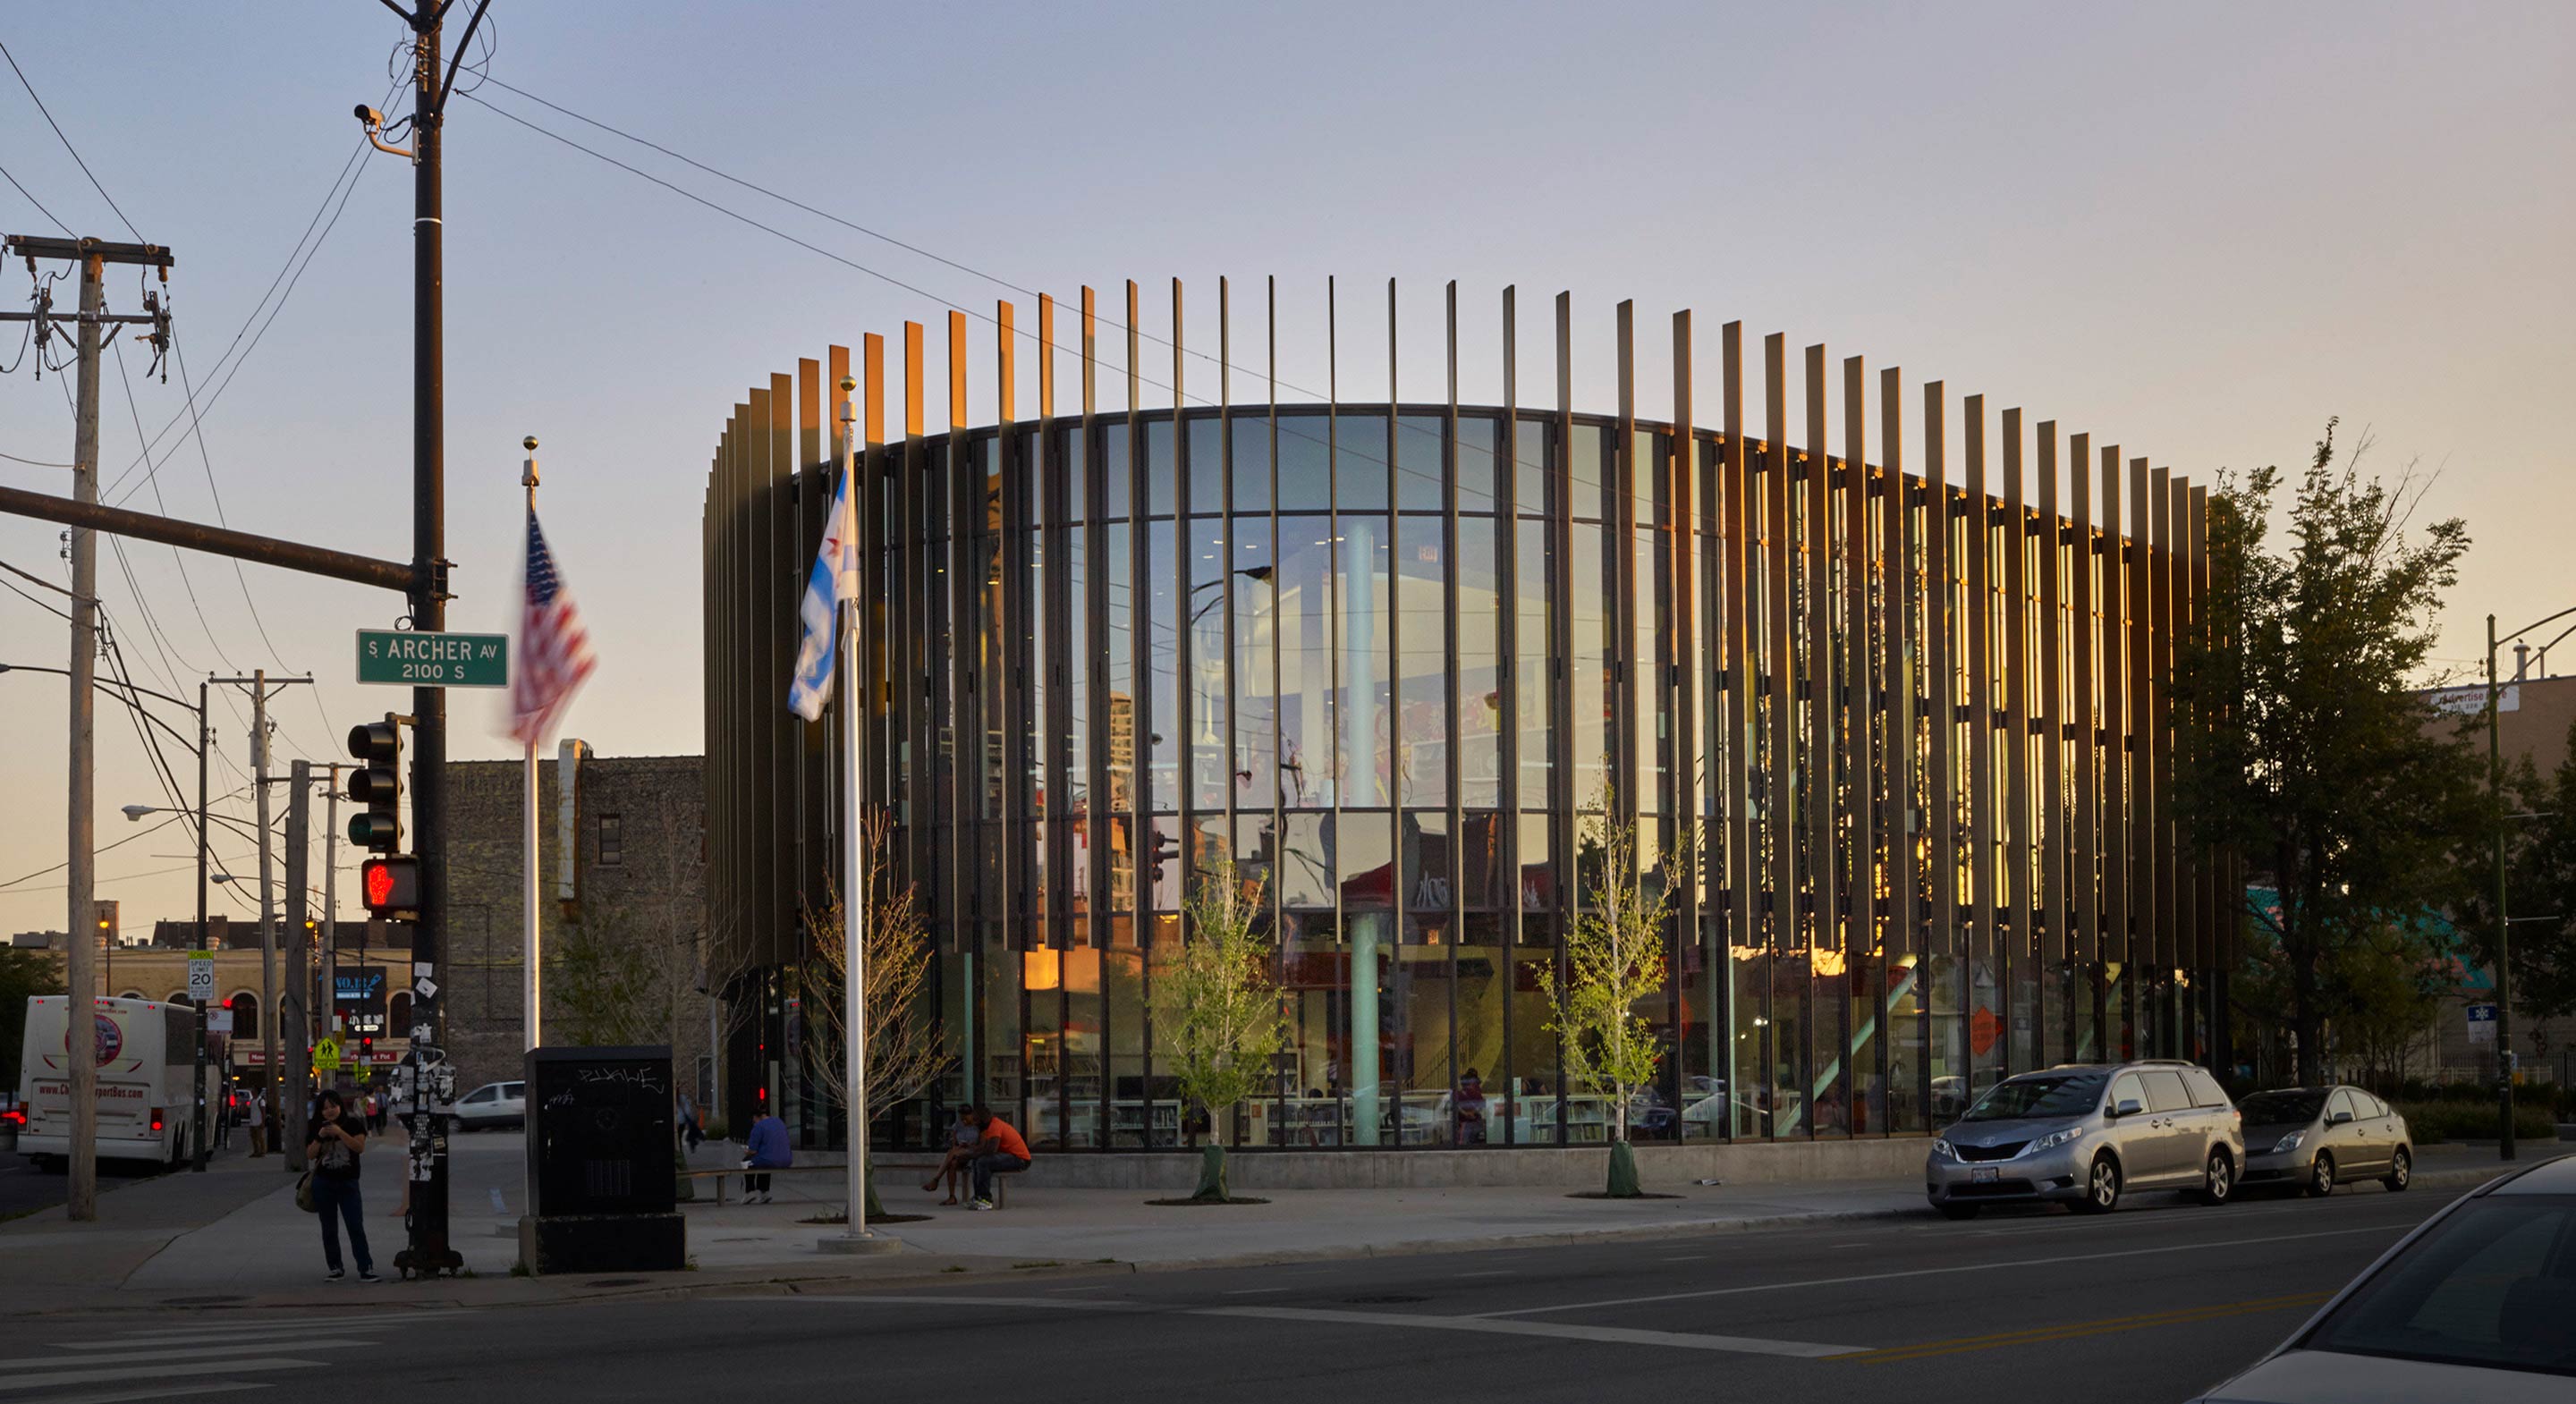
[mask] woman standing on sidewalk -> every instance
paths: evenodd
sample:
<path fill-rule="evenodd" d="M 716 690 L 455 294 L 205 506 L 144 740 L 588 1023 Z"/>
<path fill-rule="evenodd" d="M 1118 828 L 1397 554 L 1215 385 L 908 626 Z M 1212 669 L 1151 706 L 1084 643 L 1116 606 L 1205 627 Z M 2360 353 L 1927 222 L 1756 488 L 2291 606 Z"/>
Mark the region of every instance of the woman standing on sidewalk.
<path fill-rule="evenodd" d="M 312 1170 L 312 1195 L 321 1226 L 328 1281 L 343 1278 L 339 1231 L 343 1221 L 346 1225 L 361 1282 L 378 1282 L 364 1228 L 359 1180 L 367 1136 L 363 1121 L 348 1111 L 340 1092 L 326 1089 L 319 1095 L 316 1128 L 306 1151 Z"/>

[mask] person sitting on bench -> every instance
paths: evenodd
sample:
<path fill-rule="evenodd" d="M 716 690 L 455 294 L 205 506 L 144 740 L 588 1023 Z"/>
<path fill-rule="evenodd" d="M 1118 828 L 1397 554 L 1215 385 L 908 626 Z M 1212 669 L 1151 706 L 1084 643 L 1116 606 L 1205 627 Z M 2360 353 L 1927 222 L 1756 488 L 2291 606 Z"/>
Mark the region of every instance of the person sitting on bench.
<path fill-rule="evenodd" d="M 983 1134 L 975 1119 L 975 1107 L 961 1104 L 957 1112 L 957 1120 L 950 1133 L 950 1145 L 937 1169 L 921 1186 L 924 1192 L 934 1191 L 945 1181 L 947 1196 L 941 1204 L 952 1206 L 958 1204 L 958 1177 L 967 1171 L 974 1149 L 983 1140 Z"/>
<path fill-rule="evenodd" d="M 969 1207 L 974 1210 L 993 1210 L 996 1206 L 993 1199 L 995 1175 L 1021 1172 L 1029 1168 L 1032 1161 L 1025 1141 L 1015 1129 L 988 1108 L 978 1104 L 971 1113 L 982 1136 L 969 1153 L 972 1179 L 973 1198 Z"/>

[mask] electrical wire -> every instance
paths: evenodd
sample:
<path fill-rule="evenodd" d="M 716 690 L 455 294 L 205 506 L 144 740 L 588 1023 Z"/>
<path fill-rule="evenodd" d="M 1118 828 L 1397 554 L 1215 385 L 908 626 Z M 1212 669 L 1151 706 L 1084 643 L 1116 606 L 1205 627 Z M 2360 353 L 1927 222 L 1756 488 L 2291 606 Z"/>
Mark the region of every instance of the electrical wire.
<path fill-rule="evenodd" d="M 69 228 L 4 167 L 0 165 L 0 178 L 4 178 L 67 238 L 70 234 Z"/>
<path fill-rule="evenodd" d="M 0 453 L 0 458 L 29 466 L 53 469 L 74 469 L 79 465 L 41 461 L 4 453 Z"/>
<path fill-rule="evenodd" d="M 182 555 L 174 544 L 170 549 L 179 569 L 185 590 L 208 643 L 228 669 L 239 671 L 214 635 Z M 140 441 L 143 435 L 138 406 L 122 354 L 121 341 L 113 344 L 121 382 L 135 431 Z M 155 479 L 146 479 L 153 488 L 156 506 L 164 517 L 168 517 L 168 508 Z"/>
<path fill-rule="evenodd" d="M 36 92 L 4 42 L 0 42 L 0 58 L 5 58 L 49 125 L 91 183 L 139 244 L 147 241 L 104 188 Z"/>

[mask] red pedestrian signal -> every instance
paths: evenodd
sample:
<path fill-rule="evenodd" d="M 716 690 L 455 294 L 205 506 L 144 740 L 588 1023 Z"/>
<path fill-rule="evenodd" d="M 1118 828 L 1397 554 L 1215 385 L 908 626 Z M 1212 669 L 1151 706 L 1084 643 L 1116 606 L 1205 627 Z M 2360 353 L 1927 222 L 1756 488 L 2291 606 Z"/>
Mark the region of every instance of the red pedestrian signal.
<path fill-rule="evenodd" d="M 364 906 L 370 913 L 382 916 L 415 916 L 420 902 L 419 860 L 413 855 L 392 855 L 367 859 L 361 866 L 361 882 Z"/>

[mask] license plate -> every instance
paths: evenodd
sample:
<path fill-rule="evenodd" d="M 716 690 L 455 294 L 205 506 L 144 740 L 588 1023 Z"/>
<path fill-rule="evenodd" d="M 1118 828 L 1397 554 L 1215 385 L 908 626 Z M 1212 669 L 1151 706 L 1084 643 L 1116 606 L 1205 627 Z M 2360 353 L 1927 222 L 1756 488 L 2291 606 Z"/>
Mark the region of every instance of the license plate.
<path fill-rule="evenodd" d="M 1998 1169 L 1991 1167 L 1980 1167 L 1971 1169 L 1971 1183 L 1995 1183 L 1998 1179 Z"/>

